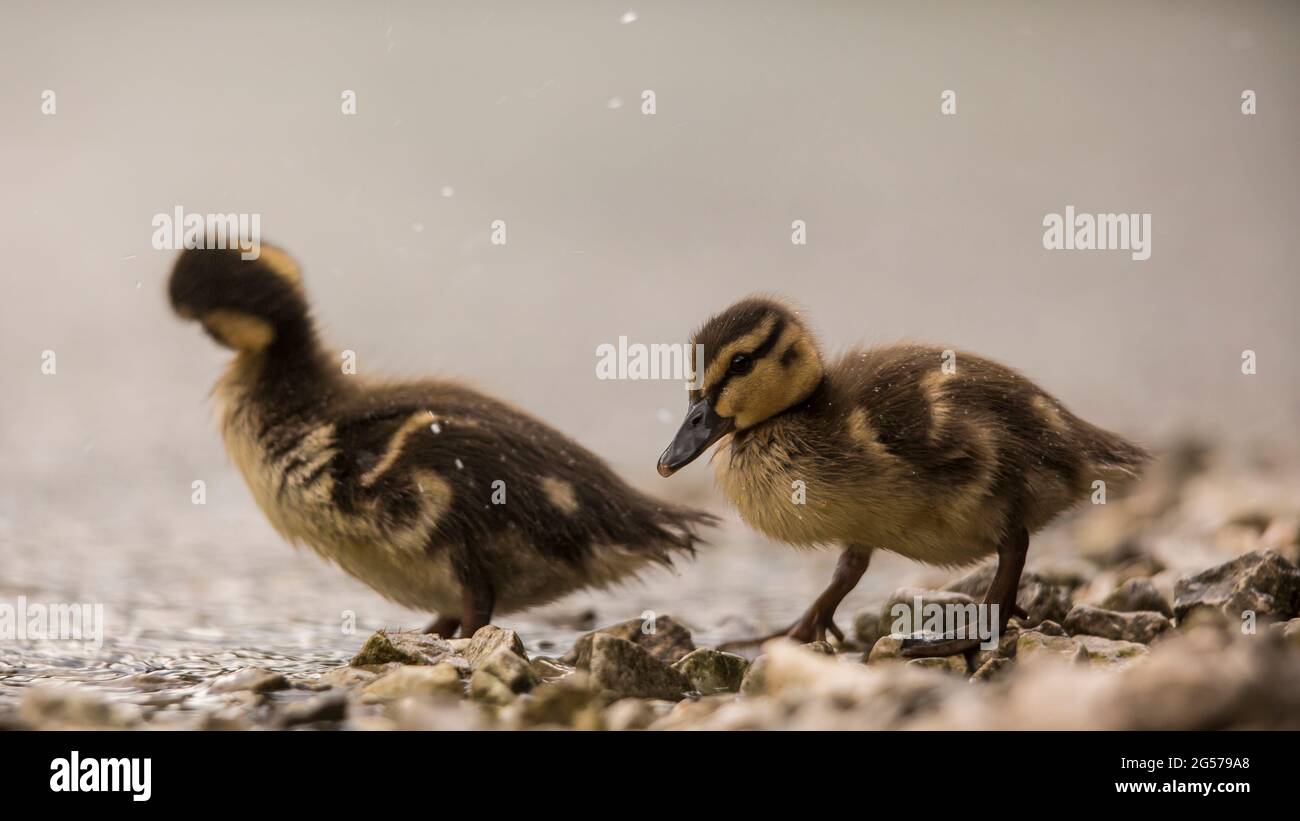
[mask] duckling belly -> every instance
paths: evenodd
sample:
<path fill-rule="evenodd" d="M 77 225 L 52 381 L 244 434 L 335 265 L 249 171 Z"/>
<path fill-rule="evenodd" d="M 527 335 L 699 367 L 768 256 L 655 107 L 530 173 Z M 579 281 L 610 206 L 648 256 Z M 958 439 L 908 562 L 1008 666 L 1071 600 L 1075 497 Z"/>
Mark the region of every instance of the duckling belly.
<path fill-rule="evenodd" d="M 334 480 L 326 467 L 337 454 L 332 424 L 306 424 L 279 433 L 279 439 L 294 445 L 270 450 L 258 440 L 259 423 L 254 415 L 237 406 L 228 408 L 223 419 L 223 436 L 229 453 L 266 518 L 281 535 L 293 544 L 303 544 L 393 601 L 414 609 L 452 610 L 461 607 L 460 587 L 453 572 L 448 551 L 429 550 L 429 538 L 436 511 L 430 510 L 399 527 L 367 508 L 351 513 L 340 510 L 333 500 Z"/>
<path fill-rule="evenodd" d="M 974 563 L 996 552 L 998 536 L 997 521 L 986 506 L 967 504 L 959 496 L 917 486 L 898 474 L 876 481 L 859 477 L 832 478 L 830 470 L 787 457 L 757 456 L 752 453 L 717 460 L 716 475 L 720 486 L 747 524 L 770 538 L 799 546 L 826 544 L 859 544 L 893 552 L 931 565 L 956 566 Z"/>

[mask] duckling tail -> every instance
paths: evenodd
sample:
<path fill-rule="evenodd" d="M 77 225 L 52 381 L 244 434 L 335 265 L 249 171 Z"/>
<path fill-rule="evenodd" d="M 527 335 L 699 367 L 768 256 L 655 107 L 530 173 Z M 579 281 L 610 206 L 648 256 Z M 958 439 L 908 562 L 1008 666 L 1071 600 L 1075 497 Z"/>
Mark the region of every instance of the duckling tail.
<path fill-rule="evenodd" d="M 697 528 L 717 526 L 719 519 L 710 513 L 683 506 L 671 504 L 649 499 L 652 508 L 650 518 L 651 540 L 663 555 L 658 559 L 668 564 L 671 560 L 670 552 L 682 552 L 694 556 L 696 545 L 708 545 L 697 533 Z"/>
<path fill-rule="evenodd" d="M 1108 491 L 1123 491 L 1135 483 L 1140 477 L 1152 455 L 1144 448 L 1116 434 L 1095 427 L 1087 451 L 1092 474 L 1105 482 Z"/>

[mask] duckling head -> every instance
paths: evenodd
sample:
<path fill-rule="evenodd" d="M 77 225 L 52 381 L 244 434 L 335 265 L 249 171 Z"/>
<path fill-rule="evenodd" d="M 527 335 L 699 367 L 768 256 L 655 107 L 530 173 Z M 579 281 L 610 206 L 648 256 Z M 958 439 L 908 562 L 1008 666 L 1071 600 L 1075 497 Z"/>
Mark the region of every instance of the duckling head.
<path fill-rule="evenodd" d="M 728 433 L 749 429 L 806 400 L 824 378 L 824 368 L 817 342 L 792 308 L 772 298 L 756 297 L 743 300 L 709 319 L 693 336 L 692 351 L 703 351 L 703 362 L 694 362 L 699 387 L 690 391 L 690 402 L 684 423 L 658 462 L 658 472 L 666 478 L 693 460 Z"/>
<path fill-rule="evenodd" d="M 182 318 L 198 321 L 215 341 L 231 349 L 246 352 L 258 352 L 268 347 L 278 338 L 301 337 L 302 333 L 310 334 L 307 304 L 298 267 L 288 255 L 278 249 L 263 245 L 257 259 L 243 259 L 238 249 L 190 249 L 183 252 L 174 265 L 169 282 L 169 296 L 174 311 Z"/>

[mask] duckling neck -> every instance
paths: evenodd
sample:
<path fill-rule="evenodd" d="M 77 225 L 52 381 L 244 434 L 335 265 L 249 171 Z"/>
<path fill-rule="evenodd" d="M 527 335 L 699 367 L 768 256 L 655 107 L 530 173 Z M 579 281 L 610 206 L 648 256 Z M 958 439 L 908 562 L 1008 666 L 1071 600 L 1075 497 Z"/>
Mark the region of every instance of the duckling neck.
<path fill-rule="evenodd" d="M 253 403 L 276 415 L 291 414 L 318 403 L 321 397 L 334 393 L 342 381 L 341 371 L 336 371 L 320 343 L 310 320 L 304 318 L 277 326 L 273 341 L 263 350 L 241 352 L 233 363 L 225 382 L 239 384 L 242 401 Z"/>

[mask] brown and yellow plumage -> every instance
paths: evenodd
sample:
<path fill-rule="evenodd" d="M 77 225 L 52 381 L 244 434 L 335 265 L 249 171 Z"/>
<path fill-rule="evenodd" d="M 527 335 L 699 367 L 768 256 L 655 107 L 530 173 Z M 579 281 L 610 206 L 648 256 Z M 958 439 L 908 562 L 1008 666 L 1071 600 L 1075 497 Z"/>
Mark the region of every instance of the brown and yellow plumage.
<path fill-rule="evenodd" d="M 176 313 L 199 321 L 215 339 L 238 353 L 215 389 L 224 443 L 270 523 L 288 540 L 305 544 L 395 602 L 440 613 L 432 629 L 448 636 L 459 626 L 466 635 L 486 623 L 494 612 L 512 612 L 549 602 L 577 589 L 620 582 L 655 563 L 669 564 L 674 554 L 694 552 L 697 528 L 714 520 L 706 513 L 653 500 L 627 485 L 594 455 L 550 427 L 507 404 L 448 380 L 383 385 L 347 375 L 323 353 L 312 323 L 298 267 L 282 252 L 264 247 L 260 260 L 246 261 L 230 250 L 186 250 L 174 266 L 169 288 Z"/>
<path fill-rule="evenodd" d="M 793 545 L 840 544 L 846 546 L 836 584 L 790 632 L 807 641 L 834 631 L 833 606 L 855 585 L 875 548 L 938 565 L 965 565 L 1004 551 L 1090 495 L 1097 480 L 1118 491 L 1135 478 L 1148 457 L 1144 450 L 1071 414 L 1059 401 L 1010 368 L 978 356 L 915 344 L 850 351 L 828 365 L 797 313 L 775 299 L 746 299 L 709 320 L 693 337 L 705 353 L 700 390 L 693 391 L 686 423 L 660 461 L 660 472 L 667 476 L 719 441 L 713 461 L 719 485 L 751 527 Z"/>

